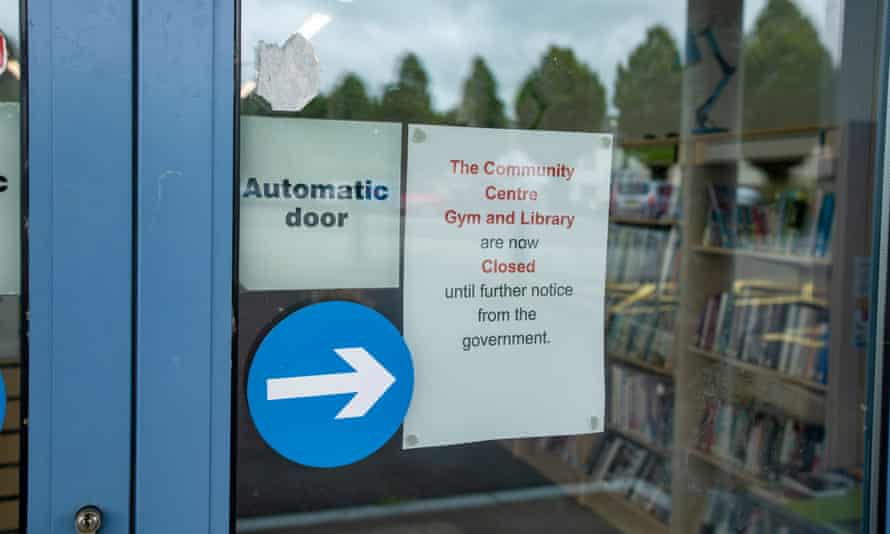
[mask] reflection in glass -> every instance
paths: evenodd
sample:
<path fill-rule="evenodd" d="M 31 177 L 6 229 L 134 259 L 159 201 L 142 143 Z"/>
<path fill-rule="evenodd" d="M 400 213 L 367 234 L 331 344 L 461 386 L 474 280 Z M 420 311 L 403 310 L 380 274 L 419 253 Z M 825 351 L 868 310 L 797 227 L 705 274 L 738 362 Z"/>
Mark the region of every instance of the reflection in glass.
<path fill-rule="evenodd" d="M 550 437 L 407 451 L 400 450 L 401 436 L 361 464 L 328 472 L 286 464 L 256 436 L 239 389 L 236 508 L 240 531 L 250 531 L 266 516 L 289 518 L 290 532 L 339 532 L 386 527 L 451 532 L 569 532 L 856 532 L 862 519 L 865 385 L 873 150 L 876 56 L 852 35 L 870 32 L 883 2 L 760 0 L 664 2 L 559 2 L 545 7 L 530 0 L 482 2 L 340 2 L 316 0 L 269 3 L 257 0 L 242 2 L 241 115 L 273 115 L 283 120 L 326 119 L 615 133 L 606 297 L 605 331 L 608 427 L 603 434 Z M 319 63 L 320 92 L 297 112 L 279 112 L 256 92 L 258 43 L 283 43 L 295 30 L 311 42 Z M 239 292 L 239 388 L 255 338 L 285 310 L 323 300 L 346 298 L 372 306 L 400 324 L 402 313 L 400 289 L 345 289 L 326 291 Z"/>
<path fill-rule="evenodd" d="M 22 73 L 21 56 L 22 44 L 19 37 L 19 2 L 5 0 L 0 3 L 0 381 L 0 413 L 5 413 L 0 431 L 0 532 L 17 532 L 20 527 L 21 479 L 23 468 L 21 463 L 22 429 L 22 282 L 21 205 L 23 188 L 20 164 L 20 81 Z"/>

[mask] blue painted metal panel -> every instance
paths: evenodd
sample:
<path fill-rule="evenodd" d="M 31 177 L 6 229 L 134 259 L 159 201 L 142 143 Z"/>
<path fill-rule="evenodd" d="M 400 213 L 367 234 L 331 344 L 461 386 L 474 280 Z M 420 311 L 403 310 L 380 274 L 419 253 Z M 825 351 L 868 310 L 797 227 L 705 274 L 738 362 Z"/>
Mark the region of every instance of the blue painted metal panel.
<path fill-rule="evenodd" d="M 132 151 L 133 15 L 130 3 L 113 0 L 31 0 L 28 5 L 29 74 L 29 266 L 30 318 L 28 452 L 28 533 L 72 533 L 75 510 L 86 504 L 99 505 L 106 514 L 102 533 L 121 534 L 129 532 L 131 451 L 132 307 Z"/>
<path fill-rule="evenodd" d="M 234 80 L 234 2 L 197 0 L 154 0 L 140 3 L 138 16 L 137 227 L 137 373 L 136 458 L 134 509 L 136 532 L 227 533 L 229 508 L 232 300 Z"/>

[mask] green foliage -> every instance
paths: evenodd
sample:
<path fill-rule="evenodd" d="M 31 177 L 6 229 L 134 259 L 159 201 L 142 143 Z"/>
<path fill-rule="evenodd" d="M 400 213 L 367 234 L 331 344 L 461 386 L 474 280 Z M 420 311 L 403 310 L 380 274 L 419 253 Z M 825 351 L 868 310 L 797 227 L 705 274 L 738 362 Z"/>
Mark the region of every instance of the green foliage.
<path fill-rule="evenodd" d="M 837 82 L 835 69 L 829 54 L 819 39 L 816 28 L 790 0 L 770 0 L 758 17 L 752 32 L 746 39 L 744 54 L 744 128 L 755 129 L 823 124 L 831 120 L 826 113 L 828 108 L 825 104 L 833 101 Z"/>
<path fill-rule="evenodd" d="M 376 103 L 368 96 L 364 83 L 359 76 L 352 72 L 343 77 L 338 86 L 331 91 L 327 98 L 326 109 L 327 118 L 350 120 L 371 120 L 377 117 Z"/>
<path fill-rule="evenodd" d="M 516 101 L 516 113 L 519 126 L 523 128 L 570 131 L 595 131 L 603 129 L 606 109 L 605 89 L 596 74 L 585 64 L 577 60 L 571 49 L 551 46 L 541 59 L 539 66 L 531 72 L 520 88 Z"/>
<path fill-rule="evenodd" d="M 272 107 L 266 100 L 255 92 L 251 92 L 248 96 L 240 101 L 241 111 L 241 115 L 268 115 L 272 114 Z"/>
<path fill-rule="evenodd" d="M 618 64 L 613 102 L 619 112 L 618 121 L 618 132 L 629 137 L 641 137 L 648 134 L 661 135 L 680 132 L 681 110 L 682 70 L 677 44 L 666 28 L 660 24 L 647 29 L 646 40 L 631 52 L 626 65 Z"/>
<path fill-rule="evenodd" d="M 276 112 L 266 100 L 255 92 L 253 92 L 240 101 L 241 109 L 241 115 L 272 116 L 289 117 L 320 118 L 325 118 L 327 114 L 328 99 L 323 94 L 319 94 L 305 106 L 302 110 L 295 112 Z"/>
<path fill-rule="evenodd" d="M 299 117 L 310 118 L 323 118 L 327 117 L 328 109 L 328 99 L 324 94 L 320 93 L 312 100 L 300 111 L 294 114 L 287 114 Z"/>
<path fill-rule="evenodd" d="M 443 120 L 447 122 L 451 120 L 458 124 L 475 127 L 502 128 L 507 125 L 504 104 L 497 95 L 497 83 L 493 74 L 480 56 L 473 59 L 471 75 L 464 82 L 462 99 L 453 117 L 445 116 Z"/>
<path fill-rule="evenodd" d="M 429 78 L 419 58 L 414 53 L 408 53 L 402 58 L 398 71 L 398 81 L 385 87 L 383 96 L 381 100 L 380 115 L 383 120 L 411 122 L 435 122 L 435 115 L 432 109 L 431 98 L 429 92 Z"/>

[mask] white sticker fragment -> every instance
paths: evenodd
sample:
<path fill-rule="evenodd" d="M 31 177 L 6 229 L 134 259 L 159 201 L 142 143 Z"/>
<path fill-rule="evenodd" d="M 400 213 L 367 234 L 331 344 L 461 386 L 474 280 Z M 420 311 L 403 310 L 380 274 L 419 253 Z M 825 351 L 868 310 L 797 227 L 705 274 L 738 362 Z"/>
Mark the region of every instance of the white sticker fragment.
<path fill-rule="evenodd" d="M 257 47 L 257 94 L 265 99 L 275 111 L 300 111 L 320 92 L 319 62 L 312 45 L 303 35 L 295 33 L 282 46 L 260 42 Z"/>

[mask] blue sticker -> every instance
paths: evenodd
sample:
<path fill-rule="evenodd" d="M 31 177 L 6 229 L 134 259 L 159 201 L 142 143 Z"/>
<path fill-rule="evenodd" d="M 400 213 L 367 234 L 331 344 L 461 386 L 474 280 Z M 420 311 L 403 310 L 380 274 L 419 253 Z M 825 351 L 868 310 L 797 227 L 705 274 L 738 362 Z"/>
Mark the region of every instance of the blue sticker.
<path fill-rule="evenodd" d="M 4 426 L 6 411 L 7 400 L 7 396 L 5 382 L 4 378 L 2 373 L 0 373 L 0 430 L 2 430 Z"/>
<path fill-rule="evenodd" d="M 413 392 L 414 372 L 410 353 L 400 333 L 385 317 L 370 308 L 350 302 L 335 301 L 311 305 L 290 314 L 271 329 L 257 347 L 248 372 L 247 397 L 251 417 L 260 435 L 271 448 L 293 462 L 314 467 L 339 467 L 359 461 L 374 453 L 396 433 L 406 414 Z"/>

